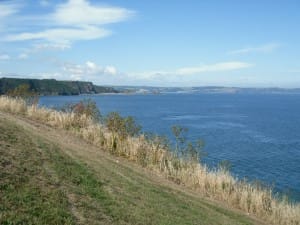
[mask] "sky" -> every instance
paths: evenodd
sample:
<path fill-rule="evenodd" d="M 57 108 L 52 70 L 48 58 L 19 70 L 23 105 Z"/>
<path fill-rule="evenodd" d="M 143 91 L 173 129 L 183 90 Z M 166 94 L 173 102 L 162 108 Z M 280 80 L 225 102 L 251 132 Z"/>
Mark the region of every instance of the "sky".
<path fill-rule="evenodd" d="M 135 85 L 158 86 L 226 86 L 249 87 L 280 87 L 291 88 L 300 87 L 300 0 L 253 0 L 249 1 L 231 0 L 156 0 L 149 1 L 137 0 L 109 0 L 105 1 L 87 0 L 0 0 L 0 77 L 30 78 L 91 81 L 99 85 Z"/>

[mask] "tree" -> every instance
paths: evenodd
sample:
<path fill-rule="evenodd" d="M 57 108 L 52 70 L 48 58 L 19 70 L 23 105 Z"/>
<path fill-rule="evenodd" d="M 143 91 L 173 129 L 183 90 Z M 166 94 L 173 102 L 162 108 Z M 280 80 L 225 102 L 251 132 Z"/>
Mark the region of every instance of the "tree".
<path fill-rule="evenodd" d="M 140 134 L 141 126 L 137 124 L 133 117 L 129 116 L 127 117 L 123 117 L 117 112 L 111 112 L 106 116 L 105 121 L 106 126 L 108 129 L 112 134 L 111 151 L 115 151 L 117 147 L 117 138 L 121 139 L 119 140 L 121 141 L 125 140 L 128 136 L 132 137 L 137 136 Z"/>
<path fill-rule="evenodd" d="M 58 109 L 64 112 L 70 113 L 74 113 L 77 115 L 86 115 L 86 116 L 91 118 L 92 119 L 96 122 L 99 122 L 101 119 L 101 114 L 99 109 L 96 104 L 96 102 L 90 99 L 84 99 L 79 102 L 75 103 L 68 103 L 63 106 L 60 108 Z"/>
<path fill-rule="evenodd" d="M 176 125 L 175 125 L 171 127 L 172 132 L 175 138 L 175 152 L 178 157 L 180 152 L 181 153 L 183 153 L 183 146 L 186 141 L 185 133 L 186 134 L 188 130 L 189 129 Z"/>
<path fill-rule="evenodd" d="M 173 134 L 175 138 L 175 153 L 177 157 L 184 157 L 189 160 L 191 161 L 195 161 L 199 162 L 199 160 L 207 154 L 203 151 L 204 143 L 203 139 L 198 139 L 195 143 L 188 141 L 187 143 L 186 134 L 188 131 L 188 129 L 177 125 L 173 125 L 171 129 Z"/>
<path fill-rule="evenodd" d="M 90 99 L 84 99 L 79 102 L 80 103 L 73 104 L 71 108 L 74 113 L 81 115 L 83 115 L 83 114 L 91 118 L 96 122 L 99 122 L 101 118 L 101 114 L 99 109 L 96 104 L 96 102 Z"/>

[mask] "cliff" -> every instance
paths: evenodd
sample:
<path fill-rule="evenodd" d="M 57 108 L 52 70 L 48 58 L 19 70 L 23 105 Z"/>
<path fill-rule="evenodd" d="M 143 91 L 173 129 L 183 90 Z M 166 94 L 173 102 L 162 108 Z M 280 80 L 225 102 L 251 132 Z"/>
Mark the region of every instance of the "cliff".
<path fill-rule="evenodd" d="M 41 95 L 72 95 L 87 94 L 110 93 L 117 93 L 117 91 L 111 87 L 98 86 L 93 84 L 92 82 L 74 81 L 60 81 L 53 79 L 28 79 L 6 78 L 0 78 L 0 94 L 5 94 L 9 90 L 14 89 L 20 85 L 24 84 L 28 84 L 31 90 Z"/>

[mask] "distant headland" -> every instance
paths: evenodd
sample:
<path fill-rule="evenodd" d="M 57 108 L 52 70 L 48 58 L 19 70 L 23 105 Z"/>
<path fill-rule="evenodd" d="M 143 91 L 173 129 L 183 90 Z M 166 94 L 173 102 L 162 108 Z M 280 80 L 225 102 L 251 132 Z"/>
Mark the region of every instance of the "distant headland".
<path fill-rule="evenodd" d="M 88 94 L 111 93 L 118 93 L 118 91 L 111 87 L 94 85 L 92 82 L 78 81 L 60 81 L 53 79 L 31 79 L 9 78 L 0 78 L 0 95 L 6 93 L 10 90 L 12 90 L 21 85 L 25 84 L 29 86 L 30 90 L 40 95 L 73 95 Z"/>

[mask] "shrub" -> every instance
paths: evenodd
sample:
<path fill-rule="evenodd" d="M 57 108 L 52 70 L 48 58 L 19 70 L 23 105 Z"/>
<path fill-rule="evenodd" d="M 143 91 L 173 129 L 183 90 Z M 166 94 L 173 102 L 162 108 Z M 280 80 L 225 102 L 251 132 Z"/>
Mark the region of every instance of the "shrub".
<path fill-rule="evenodd" d="M 123 117 L 117 112 L 111 112 L 106 116 L 105 121 L 107 127 L 109 131 L 116 135 L 117 135 L 122 139 L 124 139 L 128 137 L 134 137 L 139 135 L 140 134 L 141 126 L 137 124 L 133 117 L 129 116 L 127 117 Z"/>
<path fill-rule="evenodd" d="M 186 141 L 186 137 L 185 136 L 188 130 L 189 129 L 176 125 L 175 125 L 171 127 L 172 132 L 175 138 L 175 153 L 178 157 L 179 156 L 183 154 L 184 145 Z"/>
<path fill-rule="evenodd" d="M 126 138 L 138 136 L 140 134 L 141 126 L 139 126 L 131 116 L 127 117 L 123 117 L 117 112 L 111 112 L 106 116 L 105 120 L 105 124 L 107 128 L 111 133 L 111 141 L 110 150 L 114 153 L 116 153 L 118 146 L 117 141 L 123 142 Z"/>
<path fill-rule="evenodd" d="M 84 99 L 77 103 L 68 103 L 63 106 L 64 107 L 59 108 L 59 110 L 68 113 L 73 113 L 78 116 L 80 116 L 84 115 L 91 119 L 95 122 L 100 122 L 101 118 L 101 114 L 99 109 L 96 104 L 96 102 L 90 99 Z"/>
<path fill-rule="evenodd" d="M 210 170 L 203 164 L 195 159 L 203 157 L 203 140 L 193 143 L 185 141 L 185 129 L 181 128 L 173 128 L 174 133 L 181 153 L 179 156 L 172 151 L 169 146 L 168 140 L 160 136 L 154 135 L 140 135 L 140 128 L 132 118 L 128 117 L 122 117 L 117 113 L 111 113 L 105 119 L 105 124 L 95 123 L 91 120 L 87 118 L 84 110 L 85 104 L 81 105 L 77 108 L 71 107 L 69 113 L 56 111 L 43 108 L 27 106 L 22 99 L 10 98 L 6 96 L 0 96 L 0 110 L 25 116 L 32 119 L 38 118 L 40 121 L 57 128 L 67 129 L 75 124 L 81 124 L 79 128 L 70 130 L 75 134 L 90 142 L 95 144 L 103 149 L 113 150 L 111 154 L 117 154 L 159 173 L 179 184 L 192 188 L 200 194 L 218 201 L 222 201 L 235 208 L 254 215 L 264 220 L 269 224 L 288 225 L 300 225 L 300 205 L 291 203 L 286 200 L 274 197 L 271 189 L 245 181 L 240 181 L 229 173 L 229 164 L 225 162 L 220 163 L 219 169 Z"/>
<path fill-rule="evenodd" d="M 175 138 L 175 153 L 176 157 L 180 158 L 184 158 L 189 161 L 195 162 L 199 162 L 206 154 L 203 150 L 204 145 L 204 141 L 200 139 L 198 139 L 195 143 L 188 141 L 187 142 L 186 135 L 189 129 L 176 125 L 175 125 L 171 127 L 172 132 Z"/>
<path fill-rule="evenodd" d="M 14 89 L 8 90 L 6 94 L 8 96 L 14 98 L 19 98 L 23 99 L 26 103 L 28 105 L 37 105 L 38 101 L 38 94 L 30 89 L 30 86 L 27 84 L 21 84 Z"/>

